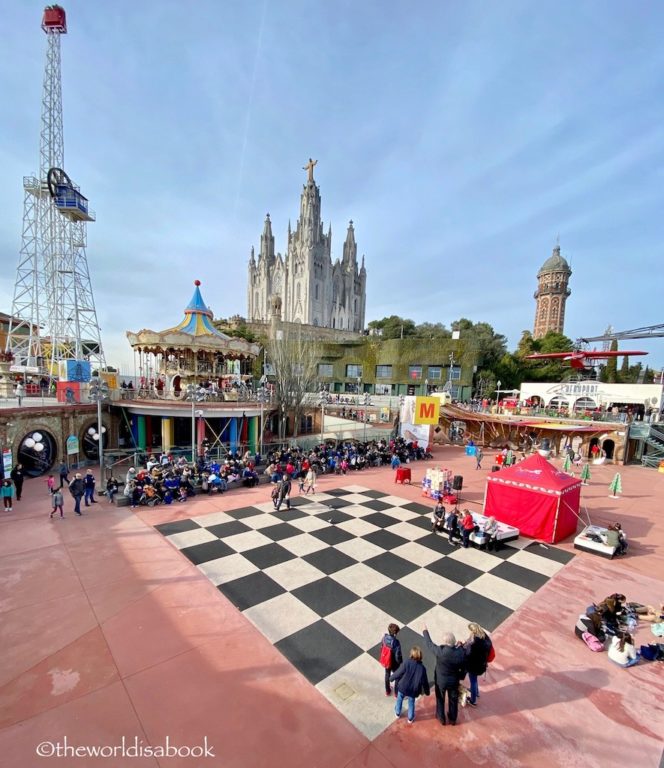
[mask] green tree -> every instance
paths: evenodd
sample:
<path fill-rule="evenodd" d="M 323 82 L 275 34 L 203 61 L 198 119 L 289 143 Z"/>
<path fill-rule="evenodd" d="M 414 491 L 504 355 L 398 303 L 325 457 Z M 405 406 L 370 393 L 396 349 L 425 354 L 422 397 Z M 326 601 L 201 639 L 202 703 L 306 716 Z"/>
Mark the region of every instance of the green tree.
<path fill-rule="evenodd" d="M 608 383 L 615 383 L 618 381 L 617 360 L 615 356 L 608 358 L 605 368 L 605 374 L 606 378 L 602 380 Z M 611 343 L 610 349 L 614 352 L 618 350 L 618 343 L 617 339 L 613 339 Z"/>
<path fill-rule="evenodd" d="M 416 335 L 416 326 L 414 321 L 393 315 L 384 319 L 368 322 L 368 328 L 380 331 L 383 339 L 390 339 L 403 338 Z"/>

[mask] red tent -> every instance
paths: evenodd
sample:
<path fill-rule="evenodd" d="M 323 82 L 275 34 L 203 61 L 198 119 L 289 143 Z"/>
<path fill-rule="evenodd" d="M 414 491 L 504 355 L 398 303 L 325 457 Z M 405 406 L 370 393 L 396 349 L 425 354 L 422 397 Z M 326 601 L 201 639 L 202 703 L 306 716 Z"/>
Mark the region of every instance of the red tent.
<path fill-rule="evenodd" d="M 485 496 L 484 515 L 495 517 L 498 521 L 517 527 L 522 535 L 551 543 L 556 543 L 576 532 L 580 502 L 581 480 L 559 470 L 537 453 L 514 465 L 488 476 Z"/>

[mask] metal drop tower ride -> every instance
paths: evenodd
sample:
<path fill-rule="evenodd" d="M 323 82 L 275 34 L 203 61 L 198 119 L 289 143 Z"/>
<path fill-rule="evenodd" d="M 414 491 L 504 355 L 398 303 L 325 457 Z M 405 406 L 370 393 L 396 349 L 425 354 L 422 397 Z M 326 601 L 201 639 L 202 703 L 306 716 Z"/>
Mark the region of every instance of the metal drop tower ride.
<path fill-rule="evenodd" d="M 45 7 L 41 26 L 47 37 L 47 50 L 42 92 L 39 177 L 23 177 L 24 207 L 22 237 L 6 351 L 12 354 L 15 371 L 57 376 L 60 360 L 89 360 L 92 367 L 103 368 L 105 363 L 86 255 L 87 222 L 95 220 L 94 213 L 88 210 L 88 201 L 64 171 L 64 150 L 60 39 L 67 31 L 65 10 L 58 5 Z"/>

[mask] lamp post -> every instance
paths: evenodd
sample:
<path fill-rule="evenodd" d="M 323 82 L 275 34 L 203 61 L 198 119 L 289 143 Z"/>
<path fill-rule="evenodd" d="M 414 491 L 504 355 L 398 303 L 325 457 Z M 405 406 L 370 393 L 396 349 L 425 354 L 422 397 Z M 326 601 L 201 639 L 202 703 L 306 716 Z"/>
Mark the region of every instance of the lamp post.
<path fill-rule="evenodd" d="M 101 410 L 102 402 L 108 399 L 109 395 L 109 388 L 107 382 L 103 381 L 99 376 L 92 376 L 90 382 L 89 397 L 91 401 L 96 402 L 97 406 L 97 415 L 98 449 L 100 472 L 100 483 L 103 491 L 104 477 L 104 448 L 103 444 L 105 431 L 102 422 Z"/>
<path fill-rule="evenodd" d="M 497 413 L 501 412 L 500 411 L 500 395 L 501 391 L 500 387 L 502 382 L 499 380 L 496 382 L 497 388 L 496 392 L 497 396 Z"/>
<path fill-rule="evenodd" d="M 322 445 L 324 442 L 324 409 L 327 393 L 322 389 L 319 394 L 320 398 L 321 412 L 321 430 L 320 439 Z"/>
<path fill-rule="evenodd" d="M 428 378 L 425 378 L 424 386 L 425 386 L 424 392 L 425 396 L 428 396 L 429 392 L 429 385 Z"/>
<path fill-rule="evenodd" d="M 357 376 L 357 398 L 358 410 L 360 405 L 361 388 L 362 380 L 361 376 Z"/>
<path fill-rule="evenodd" d="M 195 431 L 195 403 L 197 399 L 197 386 L 194 384 L 188 384 L 185 389 L 185 395 L 186 399 L 191 401 L 191 461 L 193 465 L 195 461 L 196 436 Z"/>
<path fill-rule="evenodd" d="M 260 427 L 259 448 L 259 452 L 262 457 L 263 454 L 263 447 L 264 425 L 264 404 L 267 399 L 267 392 L 264 386 L 261 386 L 259 389 L 257 394 L 260 405 Z"/>

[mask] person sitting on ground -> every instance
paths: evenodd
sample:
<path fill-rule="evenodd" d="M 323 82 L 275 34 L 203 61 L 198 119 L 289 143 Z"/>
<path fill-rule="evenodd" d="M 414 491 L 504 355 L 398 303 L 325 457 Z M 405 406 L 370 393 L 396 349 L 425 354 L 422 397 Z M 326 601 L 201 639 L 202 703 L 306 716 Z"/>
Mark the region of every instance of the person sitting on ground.
<path fill-rule="evenodd" d="M 602 537 L 608 547 L 612 547 L 617 555 L 625 555 L 628 546 L 626 538 L 622 530 L 621 524 L 617 522 L 614 522 L 609 524 L 606 534 Z"/>
<path fill-rule="evenodd" d="M 614 635 L 618 633 L 620 623 L 625 617 L 625 605 L 626 599 L 624 595 L 618 593 L 614 593 L 603 600 L 597 607 L 597 611 L 601 617 L 607 633 Z"/>
<path fill-rule="evenodd" d="M 616 664 L 624 668 L 632 666 L 638 663 L 640 657 L 634 646 L 634 641 L 630 633 L 626 631 L 621 631 L 612 638 L 608 651 L 608 657 Z"/>
<path fill-rule="evenodd" d="M 606 635 L 602 626 L 602 620 L 597 611 L 593 610 L 594 606 L 591 606 L 586 612 L 580 615 L 574 628 L 574 632 L 579 639 L 582 639 L 582 635 L 587 632 L 595 637 L 603 643 L 606 639 Z"/>
<path fill-rule="evenodd" d="M 440 500 L 438 500 L 432 512 L 432 531 L 435 533 L 439 531 L 443 531 L 445 527 L 445 522 L 446 512 L 445 508 Z"/>

